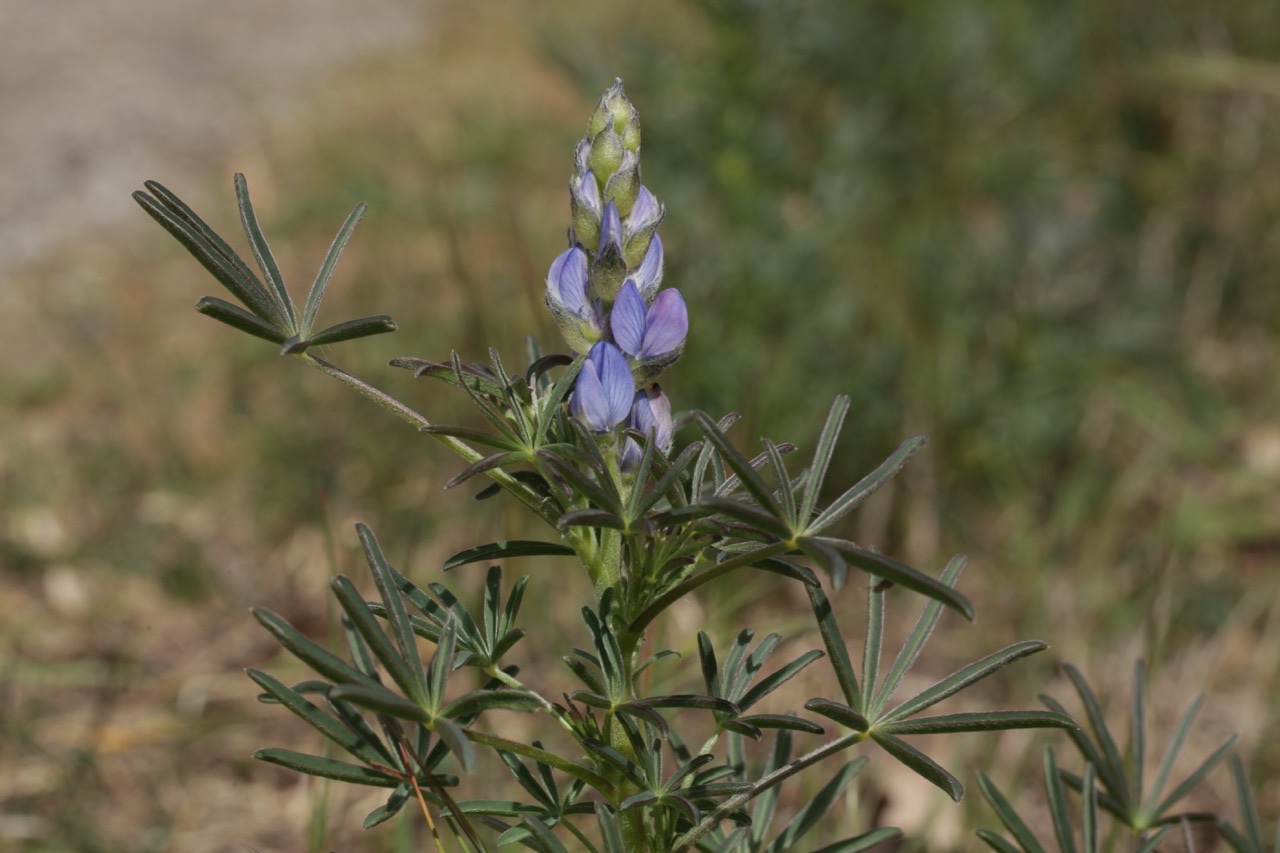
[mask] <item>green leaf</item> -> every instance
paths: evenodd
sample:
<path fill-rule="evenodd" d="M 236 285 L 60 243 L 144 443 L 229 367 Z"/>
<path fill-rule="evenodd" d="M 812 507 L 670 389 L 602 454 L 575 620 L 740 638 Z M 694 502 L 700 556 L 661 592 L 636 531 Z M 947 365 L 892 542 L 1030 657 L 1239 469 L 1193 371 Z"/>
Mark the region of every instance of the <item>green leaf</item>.
<path fill-rule="evenodd" d="M 810 475 L 806 481 L 801 497 L 799 516 L 800 523 L 808 528 L 811 519 L 827 473 L 834 449 L 850 406 L 850 396 L 840 395 L 835 398 L 821 434 L 817 443 L 810 467 Z"/>
<path fill-rule="evenodd" d="M 804 705 L 805 709 L 819 714 L 856 731 L 866 733 L 871 727 L 871 723 L 860 713 L 852 707 L 826 699 L 815 698 L 807 701 Z"/>
<path fill-rule="evenodd" d="M 473 742 L 500 751 L 522 756 L 547 765 L 589 785 L 607 798 L 612 796 L 614 789 L 613 785 L 598 773 L 591 769 L 536 746 L 531 746 L 488 733 L 467 728 L 465 735 Z"/>
<path fill-rule="evenodd" d="M 595 509 L 579 509 L 564 513 L 556 521 L 556 527 L 562 530 L 569 527 L 583 527 L 604 528 L 623 531 L 627 530 L 627 523 L 620 517 L 614 513 L 605 510 Z"/>
<path fill-rule="evenodd" d="M 1143 813 L 1150 818 L 1158 817 L 1161 811 L 1157 806 L 1157 801 L 1165 787 L 1188 736 L 1194 721 L 1204 701 L 1203 695 L 1196 695 L 1180 719 L 1177 727 L 1163 755 L 1150 791 L 1149 799 L 1142 809 Z"/>
<path fill-rule="evenodd" d="M 464 369 L 460 378 L 451 363 L 437 362 L 408 357 L 397 357 L 390 362 L 391 366 L 400 367 L 413 370 L 416 378 L 427 377 L 440 380 L 456 387 L 466 387 L 483 394 L 498 398 L 503 397 L 503 388 L 492 378 L 473 369 Z"/>
<path fill-rule="evenodd" d="M 313 334 L 305 343 L 308 347 L 329 345 L 349 340 L 397 331 L 397 325 L 389 315 L 373 315 L 337 323 Z"/>
<path fill-rule="evenodd" d="M 848 707 L 855 709 L 864 708 L 862 696 L 850 660 L 847 647 L 829 601 L 821 588 L 805 587 L 830 661 Z"/>
<path fill-rule="evenodd" d="M 285 749 L 268 748 L 255 751 L 254 758 L 308 775 L 322 777 L 355 784 L 393 788 L 400 784 L 400 780 L 374 769 L 333 759 L 310 755 Z"/>
<path fill-rule="evenodd" d="M 968 687 L 1020 658 L 1048 649 L 1048 645 L 1040 641 L 1028 640 L 1019 642 L 991 654 L 958 670 L 895 708 L 883 717 L 883 722 L 892 722 L 907 718 Z"/>
<path fill-rule="evenodd" d="M 540 400 L 533 437 L 533 446 L 540 446 L 544 440 L 551 425 L 560 409 L 560 405 L 565 399 L 572 388 L 581 369 L 586 360 L 586 355 L 577 355 L 552 387 L 550 393 Z"/>
<path fill-rule="evenodd" d="M 364 738 L 326 713 L 320 708 L 306 699 L 297 691 L 288 687 L 267 673 L 253 668 L 246 670 L 246 674 L 278 702 L 317 730 L 344 750 L 367 763 L 393 764 L 394 760 L 383 744 L 375 738 Z"/>
<path fill-rule="evenodd" d="M 1003 730 L 1030 728 L 1059 728 L 1071 730 L 1077 728 L 1075 721 L 1061 714 L 1039 711 L 987 711 L 983 712 L 966 712 L 902 720 L 877 724 L 877 729 L 899 735 L 914 735 Z"/>
<path fill-rule="evenodd" d="M 385 804 L 371 811 L 364 819 L 363 828 L 367 830 L 377 826 L 393 817 L 401 811 L 403 807 L 411 798 L 411 789 L 409 785 L 402 783 L 392 793 Z"/>
<path fill-rule="evenodd" d="M 459 607 L 451 609 L 444 623 L 436 649 L 427 667 L 425 688 L 432 710 L 438 714 L 444 700 L 447 679 L 453 670 L 458 642 L 460 616 L 465 616 L 465 611 Z"/>
<path fill-rule="evenodd" d="M 1256 804 L 1243 763 L 1237 755 L 1233 754 L 1229 759 L 1229 765 L 1245 835 L 1235 834 L 1239 841 L 1233 841 L 1233 846 L 1239 851 L 1248 850 L 1260 853 L 1264 850 L 1261 825 Z M 1280 822 L 1278 822 L 1278 832 L 1280 832 Z"/>
<path fill-rule="evenodd" d="M 834 591 L 840 591 L 845 585 L 848 575 L 848 567 L 847 563 L 839 551 L 823 540 L 805 537 L 797 540 L 803 552 L 818 564 L 822 568 L 826 570 L 831 579 L 831 585 Z"/>
<path fill-rule="evenodd" d="M 978 776 L 979 789 L 1006 829 L 1014 836 L 1024 853 L 1047 853 L 1011 804 L 986 773 L 979 771 Z M 1017 851 L 1014 847 L 1002 839 L 985 830 L 978 830 L 977 835 L 995 850 L 1002 851 Z"/>
<path fill-rule="evenodd" d="M 418 428 L 420 432 L 431 435 L 452 437 L 464 441 L 505 450 L 513 450 L 519 446 L 505 438 L 495 436 L 482 430 L 470 427 L 462 426 L 429 424 Z M 493 482 L 492 488 L 500 490 L 502 485 Z"/>
<path fill-rule="evenodd" d="M 437 717 L 431 725 L 432 729 L 455 757 L 466 772 L 470 773 L 474 771 L 476 762 L 475 750 L 463 729 L 450 720 L 443 717 Z"/>
<path fill-rule="evenodd" d="M 829 527 L 842 518 L 862 503 L 897 473 L 916 452 L 926 444 L 927 440 L 924 436 L 915 436 L 906 441 L 887 459 L 873 471 L 836 499 L 805 528 L 805 534 L 811 536 Z"/>
<path fill-rule="evenodd" d="M 963 786 L 956 778 L 926 755 L 895 736 L 873 728 L 871 732 L 872 739 L 894 757 L 910 769 L 948 794 L 954 801 L 959 802 L 963 795 Z"/>
<path fill-rule="evenodd" d="M 543 853 L 568 853 L 567 849 L 559 842 L 544 823 L 536 817 L 526 816 L 522 820 L 522 824 L 537 840 Z"/>
<path fill-rule="evenodd" d="M 901 830 L 895 827 L 882 827 L 847 840 L 828 845 L 812 852 L 815 853 L 861 853 L 869 850 L 885 842 L 901 838 L 903 834 Z"/>
<path fill-rule="evenodd" d="M 407 695 L 421 705 L 425 699 L 425 683 L 423 679 L 423 664 L 417 645 L 417 638 L 402 598 L 396 576 L 387 562 L 376 538 L 370 529 L 362 523 L 357 523 L 356 528 L 365 556 L 381 598 L 399 651 L 399 659 L 403 660 L 415 690 L 406 690 Z"/>
<path fill-rule="evenodd" d="M 494 710 L 502 710 L 524 712 L 533 712 L 543 709 L 542 701 L 534 694 L 513 690 L 477 690 L 462 695 L 445 706 L 440 715 L 453 719 L 469 716 L 475 716 L 485 711 Z"/>
<path fill-rule="evenodd" d="M 887 580 L 942 603 L 958 612 L 971 622 L 975 617 L 974 608 L 969 601 L 950 586 L 918 570 L 887 556 L 858 546 L 848 541 L 823 537 L 811 540 L 824 543 L 836 549 L 849 564 L 879 578 Z M 796 541 L 803 547 L 809 537 L 804 537 Z"/>
<path fill-rule="evenodd" d="M 705 496 L 699 500 L 698 505 L 711 510 L 717 514 L 731 517 L 767 534 L 784 540 L 790 537 L 791 531 L 786 522 L 770 513 L 767 509 L 732 498 L 712 496 Z"/>
<path fill-rule="evenodd" d="M 901 683 L 907 672 L 911 669 L 935 628 L 942 611 L 942 602 L 931 598 L 926 604 L 921 614 L 869 708 L 869 717 L 878 717 Z M 953 588 L 965 565 L 965 558 L 957 556 L 948 563 L 940 578 L 941 582 Z"/>
<path fill-rule="evenodd" d="M 796 731 L 818 735 L 824 734 L 825 730 L 820 725 L 791 714 L 755 714 L 735 718 L 734 722 L 747 724 L 760 729 L 767 729 Z"/>
<path fill-rule="evenodd" d="M 1072 683 L 1085 707 L 1087 718 L 1099 748 L 1093 755 L 1086 754 L 1086 758 L 1094 764 L 1101 780 L 1110 794 L 1123 804 L 1125 811 L 1131 813 L 1139 804 L 1129 802 L 1126 765 L 1109 730 L 1100 704 L 1081 673 L 1073 666 L 1066 664 L 1062 668 Z"/>
<path fill-rule="evenodd" d="M 367 206 L 362 203 L 356 205 L 340 229 L 329 249 L 309 292 L 299 333 L 304 338 L 310 336 L 319 307 L 337 263 L 355 228 L 367 210 Z"/>
<path fill-rule="evenodd" d="M 722 458 L 737 475 L 742 484 L 763 509 L 768 511 L 774 518 L 782 518 L 783 512 L 771 490 L 760 476 L 747 458 L 735 448 L 718 426 L 711 418 L 701 411 L 694 411 L 691 416 Z"/>
<path fill-rule="evenodd" d="M 837 798 L 867 763 L 869 759 L 863 755 L 846 764 L 824 785 L 796 815 L 786 828 L 766 849 L 766 853 L 789 853 L 800 839 L 806 835 L 831 808 L 835 803 Z"/>
<path fill-rule="evenodd" d="M 621 836 L 616 817 L 605 804 L 597 801 L 593 806 L 596 814 L 605 853 L 627 853 Z"/>
<path fill-rule="evenodd" d="M 874 697 L 876 692 L 883 639 L 884 601 L 885 597 L 878 578 L 871 577 L 868 588 L 867 625 L 865 635 L 862 688 L 868 697 Z"/>
<path fill-rule="evenodd" d="M 260 224 L 253 210 L 245 177 L 241 172 L 234 175 L 234 183 L 242 225 L 250 241 L 251 249 L 267 283 L 274 293 L 274 299 L 282 314 L 281 319 L 288 323 L 288 330 L 292 335 L 298 332 L 296 312 L 277 264 L 272 254 Z"/>
<path fill-rule="evenodd" d="M 383 631 L 372 611 L 349 579 L 339 574 L 331 582 L 331 587 L 341 606 L 357 632 L 403 693 L 422 707 L 427 707 L 420 670 L 414 671 Z"/>
<path fill-rule="evenodd" d="M 281 645 L 321 675 L 337 683 L 351 683 L 374 687 L 379 683 L 322 647 L 305 637 L 282 618 L 265 608 L 253 608 L 251 612 L 255 619 L 279 641 Z"/>
<path fill-rule="evenodd" d="M 447 571 L 467 564 L 492 560 L 504 560 L 516 557 L 539 556 L 572 556 L 576 553 L 571 547 L 555 543 L 519 540 L 505 540 L 463 550 L 445 561 L 443 568 Z"/>
<path fill-rule="evenodd" d="M 737 715 L 740 710 L 736 704 L 730 701 L 720 698 L 695 694 L 672 694 L 643 698 L 627 704 L 653 708 L 688 708 L 704 710 L 733 715 Z"/>
<path fill-rule="evenodd" d="M 783 461 L 778 447 L 770 439 L 764 439 L 765 450 L 777 487 L 776 494 L 781 505 L 781 518 L 788 529 L 788 539 L 791 532 L 803 529 L 803 525 L 798 518 L 796 498 L 792 488 L 791 479 Z"/>
<path fill-rule="evenodd" d="M 743 694 L 738 703 L 740 709 L 745 711 L 761 699 L 771 693 L 791 679 L 810 664 L 823 656 L 823 652 L 816 650 L 811 650 L 760 681 L 753 687 Z"/>
<path fill-rule="evenodd" d="M 1044 773 L 1049 807 L 1056 838 L 1062 853 L 1075 853 L 1072 822 L 1069 816 L 1065 795 L 1052 749 L 1046 746 L 1043 751 Z M 1082 799 L 1096 803 L 1095 788 L 1085 786 L 1082 790 Z M 1086 764 L 1085 777 L 1089 782 L 1093 780 L 1092 764 Z"/>
<path fill-rule="evenodd" d="M 637 489 L 635 493 L 630 512 L 630 517 L 639 518 L 647 513 L 664 497 L 670 494 L 680 478 L 693 462 L 701 448 L 701 442 L 694 442 L 684 448 L 681 452 L 670 464 L 668 469 L 648 492 L 641 494 Z"/>
<path fill-rule="evenodd" d="M 205 296 L 200 299 L 195 307 L 198 312 L 252 335 L 279 344 L 284 343 L 285 337 L 270 323 L 243 309 L 217 297 Z"/>
<path fill-rule="evenodd" d="M 1016 847 L 998 835 L 986 829 L 978 829 L 974 833 L 991 848 L 999 853 L 1031 853 L 1030 849 Z"/>
<path fill-rule="evenodd" d="M 1237 735 L 1232 734 L 1185 779 L 1160 802 L 1152 816 L 1161 818 L 1165 818 L 1165 813 L 1172 805 L 1185 796 L 1219 763 L 1226 757 L 1237 739 Z"/>
<path fill-rule="evenodd" d="M 1145 691 L 1145 665 L 1143 659 L 1138 659 L 1134 665 L 1132 708 L 1130 724 L 1130 754 L 1131 766 L 1135 769 L 1129 774 L 1130 786 L 1130 802 L 1136 805 L 1143 803 L 1143 778 L 1145 765 L 1145 730 L 1146 714 Z M 1158 795 L 1158 789 L 1153 789 L 1153 797 Z"/>
<path fill-rule="evenodd" d="M 1098 853 L 1099 840 L 1096 787 L 1096 772 L 1091 764 L 1086 764 L 1084 771 L 1082 791 L 1081 829 L 1084 853 Z"/>
<path fill-rule="evenodd" d="M 601 762 L 609 766 L 614 770 L 621 773 L 632 783 L 642 788 L 647 787 L 648 782 L 644 777 L 642 768 L 616 749 L 609 745 L 594 739 L 586 738 L 581 742 L 588 752 Z"/>
<path fill-rule="evenodd" d="M 469 465 L 445 483 L 445 488 L 450 489 L 459 485 L 472 477 L 485 472 L 510 465 L 528 462 L 530 458 L 527 451 L 521 450 L 517 451 L 504 451 L 487 456 Z"/>
<path fill-rule="evenodd" d="M 155 197 L 136 191 L 132 197 L 231 293 L 256 315 L 271 323 L 283 326 L 282 318 L 261 282 L 230 246 L 193 211 L 162 185 L 148 180 L 144 185 Z"/>
<path fill-rule="evenodd" d="M 430 720 L 430 715 L 419 705 L 392 692 L 384 687 L 368 687 L 360 685 L 338 685 L 330 692 L 331 698 L 349 702 L 355 705 L 395 718 L 424 724 Z"/>

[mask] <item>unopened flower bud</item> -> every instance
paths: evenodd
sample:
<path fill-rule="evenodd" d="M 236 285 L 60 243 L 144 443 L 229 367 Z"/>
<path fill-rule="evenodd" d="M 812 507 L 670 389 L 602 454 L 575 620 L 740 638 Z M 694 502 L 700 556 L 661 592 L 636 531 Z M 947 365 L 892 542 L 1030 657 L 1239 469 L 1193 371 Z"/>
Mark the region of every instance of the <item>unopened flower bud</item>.
<path fill-rule="evenodd" d="M 610 302 L 615 298 L 626 276 L 627 269 L 623 252 L 623 228 L 620 215 L 614 202 L 610 201 L 606 204 L 602 215 L 598 245 L 595 258 L 590 268 L 590 283 L 596 294 L 606 302 Z"/>
<path fill-rule="evenodd" d="M 574 239 L 592 252 L 597 249 L 601 224 L 602 208 L 599 188 L 592 171 L 589 169 L 570 180 L 571 206 L 571 225 Z"/>
<path fill-rule="evenodd" d="M 598 180 L 607 181 L 620 166 L 626 150 L 621 137 L 612 127 L 608 127 L 592 139 L 589 162 L 591 168 L 597 176 Z"/>
<path fill-rule="evenodd" d="M 608 180 L 604 188 L 603 197 L 605 201 L 614 201 L 622 217 L 626 217 L 631 213 L 640 189 L 639 158 L 631 151 L 625 150 L 620 164 L 617 170 Z"/>

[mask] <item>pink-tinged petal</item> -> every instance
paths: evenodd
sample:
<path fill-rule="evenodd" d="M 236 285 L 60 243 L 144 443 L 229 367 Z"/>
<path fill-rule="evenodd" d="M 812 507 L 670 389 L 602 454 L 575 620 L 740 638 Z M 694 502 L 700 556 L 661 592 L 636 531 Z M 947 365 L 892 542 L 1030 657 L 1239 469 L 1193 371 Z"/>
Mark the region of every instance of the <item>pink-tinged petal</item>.
<path fill-rule="evenodd" d="M 641 353 L 644 341 L 648 308 L 635 282 L 629 278 L 623 285 L 611 312 L 609 321 L 615 342 L 622 351 L 633 358 L 638 358 Z"/>
<path fill-rule="evenodd" d="M 659 289 L 663 275 L 663 264 L 664 256 L 662 243 L 658 234 L 654 233 L 648 249 L 643 260 L 633 276 L 642 296 L 647 299 L 652 299 Z"/>
<path fill-rule="evenodd" d="M 642 358 L 651 358 L 678 350 L 683 344 L 688 332 L 687 308 L 682 297 L 676 289 L 667 289 L 657 295 L 647 314 L 646 327 L 642 349 Z"/>

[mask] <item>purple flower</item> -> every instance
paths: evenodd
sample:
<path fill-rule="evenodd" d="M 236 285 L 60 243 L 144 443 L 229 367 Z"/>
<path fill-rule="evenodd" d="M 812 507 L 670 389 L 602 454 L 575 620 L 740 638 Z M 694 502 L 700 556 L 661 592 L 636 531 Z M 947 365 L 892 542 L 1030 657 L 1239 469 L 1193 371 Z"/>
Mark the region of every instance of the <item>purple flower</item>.
<path fill-rule="evenodd" d="M 609 318 L 613 338 L 617 345 L 632 361 L 641 379 L 651 379 L 676 360 L 682 351 L 688 330 L 687 310 L 683 299 L 676 289 L 662 290 L 648 307 L 634 279 L 629 279 L 623 284 Z"/>
<path fill-rule="evenodd" d="M 670 401 L 657 384 L 653 383 L 646 388 L 638 390 L 634 397 L 628 426 L 649 436 L 663 454 L 668 453 L 673 443 L 674 425 L 671 410 Z M 632 468 L 639 463 L 643 451 L 634 439 L 628 438 L 623 450 L 621 464 L 624 470 Z"/>
<path fill-rule="evenodd" d="M 557 257 L 551 266 L 546 282 L 546 303 L 567 343 L 577 352 L 586 353 L 601 336 L 603 323 L 601 306 L 590 290 L 588 279 L 589 264 L 586 252 L 579 246 L 574 246 Z"/>
<path fill-rule="evenodd" d="M 632 275 L 642 297 L 647 301 L 652 300 L 658 292 L 663 278 L 663 263 L 664 257 L 662 243 L 658 234 L 654 233 L 651 241 L 642 262 Z"/>
<path fill-rule="evenodd" d="M 624 256 L 629 269 L 633 269 L 645 259 L 651 247 L 651 240 L 656 237 L 656 229 L 664 217 L 665 209 L 647 187 L 641 185 L 625 222 L 624 247 Z"/>
<path fill-rule="evenodd" d="M 623 354 L 615 345 L 601 341 L 592 346 L 588 358 L 579 374 L 569 403 L 571 414 L 581 419 L 590 430 L 597 433 L 608 432 L 628 417 L 633 404 L 635 388 L 630 369 Z"/>

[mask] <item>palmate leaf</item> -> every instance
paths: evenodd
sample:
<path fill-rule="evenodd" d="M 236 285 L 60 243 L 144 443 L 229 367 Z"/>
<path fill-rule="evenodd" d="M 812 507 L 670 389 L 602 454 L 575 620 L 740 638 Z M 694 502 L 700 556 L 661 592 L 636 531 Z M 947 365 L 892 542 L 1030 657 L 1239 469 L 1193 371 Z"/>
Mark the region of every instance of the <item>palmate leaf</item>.
<path fill-rule="evenodd" d="M 396 325 L 388 315 L 376 315 L 342 322 L 313 333 L 315 317 L 339 258 L 366 207 L 362 203 L 353 210 L 337 234 L 310 289 L 301 319 L 296 309 L 253 207 L 244 174 L 237 173 L 233 180 L 240 220 L 263 279 L 259 278 L 240 257 L 206 222 L 169 190 L 155 181 L 144 182 L 148 192 L 134 192 L 133 199 L 192 254 L 245 308 L 215 297 L 204 297 L 196 304 L 197 311 L 235 328 L 280 345 L 282 354 L 301 354 L 312 348 L 396 330 Z"/>
<path fill-rule="evenodd" d="M 1141 767 L 1125 761 L 1108 727 L 1101 705 L 1083 675 L 1073 667 L 1065 664 L 1064 669 L 1085 708 L 1094 740 L 1083 729 L 1071 732 L 1072 742 L 1088 763 L 1096 767 L 1098 780 L 1102 787 L 1097 803 L 1137 833 L 1141 834 L 1154 827 L 1174 824 L 1184 819 L 1197 822 L 1215 820 L 1214 816 L 1198 813 L 1169 813 L 1174 805 L 1191 791 L 1219 763 L 1227 756 L 1236 738 L 1230 735 L 1184 779 L 1166 794 L 1164 790 L 1190 731 L 1194 719 L 1203 701 L 1203 696 L 1196 696 L 1183 715 L 1165 752 L 1144 803 L 1133 799 L 1144 788 L 1130 777 L 1143 772 Z M 1142 723 L 1145 701 L 1143 697 L 1145 668 L 1139 660 L 1135 665 L 1133 716 L 1139 718 L 1130 725 L 1131 737 L 1138 736 L 1145 740 L 1145 734 L 1135 735 Z M 1079 791 L 1083 784 L 1081 776 L 1062 771 L 1063 779 Z M 1052 710 L 1065 714 L 1065 708 L 1049 696 L 1040 696 L 1041 700 Z"/>
<path fill-rule="evenodd" d="M 288 336 L 283 312 L 263 285 L 235 251 L 189 207 L 164 186 L 154 181 L 147 181 L 144 185 L 150 193 L 134 192 L 133 197 L 147 213 L 163 227 L 231 293 L 254 314 L 273 326 L 281 333 L 281 340 Z"/>
<path fill-rule="evenodd" d="M 955 777 L 923 753 L 903 741 L 899 736 L 967 731 L 983 731 L 1016 728 L 1062 727 L 1075 730 L 1075 722 L 1067 715 L 1055 712 L 999 711 L 953 714 L 913 720 L 914 715 L 969 687 L 1012 662 L 1048 647 L 1040 641 L 1019 642 L 963 667 L 885 713 L 882 709 L 913 663 L 933 627 L 941 607 L 940 599 L 930 601 L 880 688 L 875 687 L 879 666 L 879 650 L 882 644 L 884 587 L 874 582 L 868 586 L 868 617 L 861 684 L 853 669 L 846 643 L 831 604 L 821 589 L 808 589 L 815 618 L 845 702 L 819 699 L 808 700 L 804 707 L 853 730 L 857 739 L 870 737 L 905 765 L 958 800 L 964 789 Z M 954 559 L 935 584 L 951 592 L 963 563 Z"/>

